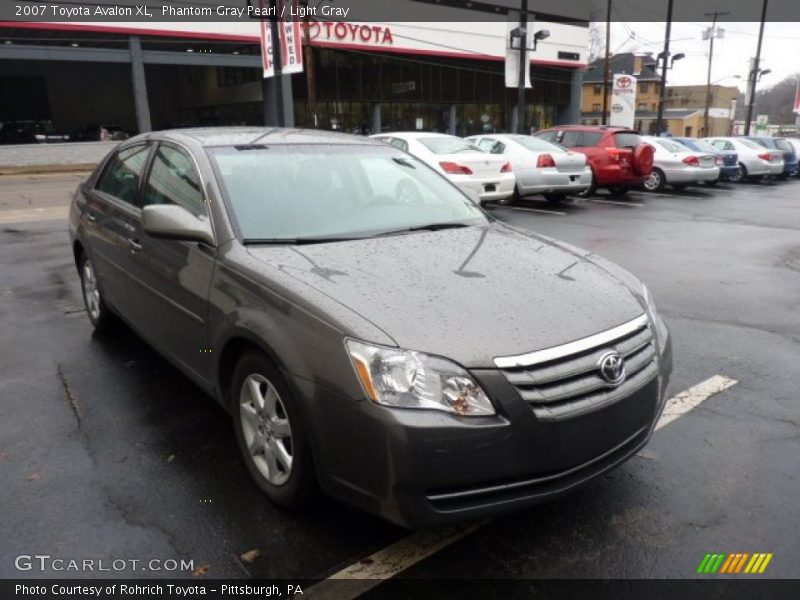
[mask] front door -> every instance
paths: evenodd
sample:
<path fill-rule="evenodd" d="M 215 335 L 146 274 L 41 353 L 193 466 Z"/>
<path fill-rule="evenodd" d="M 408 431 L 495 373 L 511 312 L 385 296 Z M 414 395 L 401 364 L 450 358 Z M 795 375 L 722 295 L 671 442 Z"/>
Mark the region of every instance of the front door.
<path fill-rule="evenodd" d="M 133 263 L 129 274 L 133 293 L 136 300 L 136 323 L 142 334 L 161 350 L 190 369 L 203 379 L 208 380 L 212 362 L 210 350 L 207 346 L 207 303 L 217 250 L 204 244 L 151 237 L 138 226 L 131 243 L 135 244 Z M 162 141 L 155 150 L 142 192 L 142 206 L 161 204 L 175 204 L 198 216 L 208 217 L 208 209 L 201 179 L 195 161 L 186 150 Z"/>

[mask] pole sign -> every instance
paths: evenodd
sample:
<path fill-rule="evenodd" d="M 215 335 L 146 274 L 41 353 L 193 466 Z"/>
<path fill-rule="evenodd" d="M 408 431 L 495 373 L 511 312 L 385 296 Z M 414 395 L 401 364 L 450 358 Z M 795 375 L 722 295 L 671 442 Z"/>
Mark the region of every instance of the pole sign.
<path fill-rule="evenodd" d="M 286 74 L 298 73 L 303 71 L 303 61 L 301 25 L 296 16 L 281 19 L 278 24 L 278 34 L 281 52 L 281 73 Z M 272 36 L 270 18 L 261 17 L 259 21 L 260 42 L 263 72 L 263 78 L 273 77 L 275 73 Z M 284 14 L 288 5 L 292 5 L 289 14 L 295 15 L 299 14 L 299 0 L 278 0 L 276 6 L 278 15 Z M 261 14 L 265 15 L 270 14 L 265 5 L 265 0 L 258 0 Z"/>
<path fill-rule="evenodd" d="M 627 74 L 614 74 L 613 79 L 610 117 L 609 124 L 613 126 L 632 128 L 634 127 L 636 101 L 637 78 Z"/>
<path fill-rule="evenodd" d="M 282 73 L 287 74 L 299 73 L 303 71 L 303 62 L 301 25 L 296 16 L 293 16 L 291 19 L 281 20 L 279 29 L 281 40 L 281 51 Z M 291 10 L 289 14 L 294 15 L 300 14 L 299 5 L 299 0 L 278 0 L 280 14 L 285 14 L 286 4 L 290 5 Z"/>
<path fill-rule="evenodd" d="M 520 44 L 524 44 L 527 49 L 527 56 L 530 56 L 530 51 L 532 44 L 534 23 L 528 21 L 526 27 L 526 32 L 524 38 L 518 35 L 512 36 L 513 31 L 518 30 L 519 24 L 519 19 L 514 17 L 514 11 L 509 11 L 506 35 L 505 78 L 505 83 L 506 87 L 517 88 L 519 83 L 520 53 Z M 524 65 L 525 73 L 525 88 L 531 88 L 530 73 L 530 62 L 528 65 Z"/>
<path fill-rule="evenodd" d="M 797 82 L 795 98 L 793 111 L 796 115 L 800 115 L 800 79 Z"/>

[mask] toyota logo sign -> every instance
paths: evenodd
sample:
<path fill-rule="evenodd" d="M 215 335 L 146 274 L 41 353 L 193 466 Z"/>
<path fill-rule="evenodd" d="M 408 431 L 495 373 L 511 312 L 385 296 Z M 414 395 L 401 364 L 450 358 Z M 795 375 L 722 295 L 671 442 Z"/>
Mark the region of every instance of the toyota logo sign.
<path fill-rule="evenodd" d="M 621 77 L 617 79 L 617 86 L 621 88 L 629 88 L 632 84 L 632 79 L 629 77 Z"/>

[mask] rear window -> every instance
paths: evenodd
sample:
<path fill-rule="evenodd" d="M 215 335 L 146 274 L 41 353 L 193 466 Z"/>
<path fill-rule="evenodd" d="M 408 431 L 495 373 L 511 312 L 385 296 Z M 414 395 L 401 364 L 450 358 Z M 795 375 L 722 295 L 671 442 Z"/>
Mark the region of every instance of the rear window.
<path fill-rule="evenodd" d="M 434 154 L 451 154 L 463 152 L 484 152 L 469 141 L 453 136 L 440 137 L 424 137 L 418 138 L 418 141 Z"/>
<path fill-rule="evenodd" d="M 627 147 L 634 148 L 638 146 L 642 142 L 642 138 L 638 133 L 632 132 L 619 132 L 614 134 L 617 148 L 623 148 Z"/>
<path fill-rule="evenodd" d="M 545 140 L 530 136 L 522 135 L 511 135 L 510 138 L 525 148 L 537 152 L 561 152 L 563 149 Z"/>
<path fill-rule="evenodd" d="M 788 151 L 793 151 L 793 149 L 791 145 L 786 140 L 780 139 L 776 139 L 775 142 L 777 148 L 783 151 L 790 152 Z"/>
<path fill-rule="evenodd" d="M 759 150 L 767 147 L 754 141 L 749 139 L 740 138 L 740 142 L 745 146 L 752 149 Z"/>
<path fill-rule="evenodd" d="M 757 138 L 753 138 L 748 140 L 753 142 L 759 146 L 770 149 L 771 148 L 772 148 L 768 140 Z"/>
<path fill-rule="evenodd" d="M 658 139 L 654 141 L 669 152 L 684 152 L 688 149 L 686 146 L 680 143 L 673 141 L 665 139 Z"/>
<path fill-rule="evenodd" d="M 713 145 L 703 140 L 692 140 L 692 145 L 698 150 L 704 152 L 709 152 L 713 153 L 717 152 L 717 148 Z"/>

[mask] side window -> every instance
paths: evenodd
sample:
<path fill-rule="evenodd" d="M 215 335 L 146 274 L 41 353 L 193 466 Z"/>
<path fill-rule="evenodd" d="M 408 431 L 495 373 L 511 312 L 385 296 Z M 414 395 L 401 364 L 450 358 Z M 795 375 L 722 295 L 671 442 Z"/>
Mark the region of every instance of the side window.
<path fill-rule="evenodd" d="M 96 189 L 132 205 L 136 205 L 141 180 L 150 150 L 150 144 L 140 144 L 120 150 L 109 162 L 97 183 Z"/>
<path fill-rule="evenodd" d="M 566 131 L 563 135 L 562 139 L 560 143 L 563 147 L 570 148 L 576 147 L 582 145 L 581 140 L 582 135 L 581 132 L 575 131 Z"/>
<path fill-rule="evenodd" d="M 406 141 L 399 138 L 391 138 L 390 143 L 394 146 L 402 150 L 407 151 L 408 151 L 408 145 Z"/>
<path fill-rule="evenodd" d="M 199 175 L 191 158 L 183 151 L 168 145 L 160 144 L 156 152 L 145 188 L 143 205 L 160 204 L 177 204 L 197 216 L 207 214 L 204 196 Z"/>
<path fill-rule="evenodd" d="M 586 131 L 581 134 L 580 141 L 580 146 L 585 147 L 593 147 L 597 145 L 602 137 L 602 133 L 596 132 Z"/>

